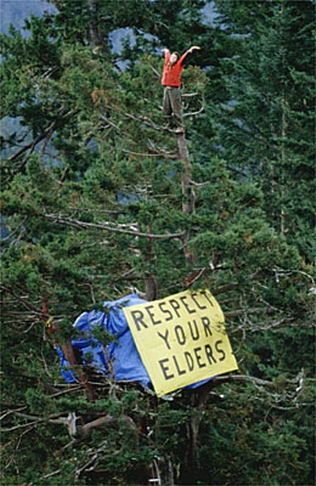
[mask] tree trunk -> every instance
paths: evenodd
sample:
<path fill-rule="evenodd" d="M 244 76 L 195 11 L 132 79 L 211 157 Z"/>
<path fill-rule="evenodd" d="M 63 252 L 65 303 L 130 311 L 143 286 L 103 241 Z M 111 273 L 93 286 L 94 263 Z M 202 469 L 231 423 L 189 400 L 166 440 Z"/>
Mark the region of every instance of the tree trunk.
<path fill-rule="evenodd" d="M 280 219 L 280 231 L 283 236 L 286 230 L 285 225 L 285 213 L 283 204 L 284 204 L 282 200 L 284 195 L 283 176 L 284 167 L 286 160 L 285 143 L 286 131 L 287 127 L 286 114 L 286 104 L 285 93 L 283 93 L 282 100 L 282 109 L 281 132 L 281 187 L 281 191 L 280 189 L 281 196 Z"/>
<path fill-rule="evenodd" d="M 210 381 L 196 390 L 192 391 L 191 402 L 191 407 L 192 413 L 187 424 L 187 445 L 184 460 L 180 472 L 180 476 L 179 480 L 180 484 L 191 485 L 195 484 L 198 478 L 198 466 L 199 468 L 198 459 L 198 439 L 202 417 L 202 413 L 208 400 L 210 391 L 216 384 L 212 381 Z"/>
<path fill-rule="evenodd" d="M 144 282 L 145 280 L 145 291 L 146 298 L 149 302 L 158 298 L 158 284 L 157 279 L 153 271 L 152 271 L 155 267 L 155 256 L 152 239 L 148 238 L 148 243 L 147 243 L 144 257 L 146 264 L 145 277 Z M 149 224 L 148 229 L 148 233 L 153 232 L 151 227 Z"/>
<path fill-rule="evenodd" d="M 77 374 L 79 382 L 83 385 L 86 391 L 86 394 L 89 401 L 95 401 L 95 395 L 94 390 L 92 386 L 89 382 L 88 378 L 85 372 L 81 369 L 81 365 L 79 365 L 75 356 L 73 347 L 69 339 L 67 342 L 61 345 L 62 350 L 65 357 L 70 364 L 72 368 L 75 368 L 75 374 Z"/>
<path fill-rule="evenodd" d="M 183 170 L 181 183 L 182 189 L 182 212 L 185 214 L 193 214 L 195 211 L 195 194 L 192 185 L 192 166 L 190 162 L 188 150 L 184 132 L 177 135 L 178 153 L 178 159 L 182 162 L 183 166 Z M 188 248 L 190 237 L 190 232 L 191 231 L 187 230 L 183 238 L 184 255 L 188 266 L 192 266 L 195 260 L 193 253 Z"/>
<path fill-rule="evenodd" d="M 105 40 L 102 36 L 99 28 L 98 21 L 98 0 L 88 0 L 88 6 L 91 16 L 89 24 L 89 38 L 91 44 L 93 48 L 101 48 L 104 53 L 108 51 L 108 49 Z"/>

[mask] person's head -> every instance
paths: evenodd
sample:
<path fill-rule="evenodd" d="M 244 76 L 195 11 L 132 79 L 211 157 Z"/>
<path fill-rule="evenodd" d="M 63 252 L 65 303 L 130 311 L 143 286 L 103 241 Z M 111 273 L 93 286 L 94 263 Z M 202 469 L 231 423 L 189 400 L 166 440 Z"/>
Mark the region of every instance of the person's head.
<path fill-rule="evenodd" d="M 179 53 L 177 52 L 172 52 L 170 56 L 170 62 L 172 65 L 176 63 L 178 61 L 179 57 Z"/>

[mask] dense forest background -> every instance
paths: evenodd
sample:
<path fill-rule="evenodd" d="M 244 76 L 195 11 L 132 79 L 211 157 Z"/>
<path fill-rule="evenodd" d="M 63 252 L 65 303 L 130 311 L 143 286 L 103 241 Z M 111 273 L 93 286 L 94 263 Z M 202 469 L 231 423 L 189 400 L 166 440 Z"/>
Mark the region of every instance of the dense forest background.
<path fill-rule="evenodd" d="M 2 485 L 121 484 L 147 484 L 149 479 L 159 478 L 155 484 L 234 485 L 314 485 L 315 354 L 313 317 L 316 289 L 313 273 L 314 252 L 315 128 L 313 111 L 315 100 L 315 2 L 307 0 L 217 1 L 191 0 L 52 0 L 45 14 L 26 18 L 23 30 L 10 27 L 1 36 L 1 114 L 2 122 L 1 219 L 2 370 L 1 407 Z M 117 383 L 97 375 L 90 378 L 94 399 L 89 396 L 89 384 L 83 378 L 73 385 L 63 383 L 53 343 L 68 343 L 76 316 L 135 290 L 158 299 L 186 288 L 210 288 L 225 313 L 228 333 L 240 368 L 239 372 L 217 378 L 197 390 L 184 390 L 162 400 L 145 392 L 138 384 Z M 182 52 L 193 44 L 201 46 L 184 72 L 183 98 L 189 159 L 185 165 L 178 153 L 176 136 L 164 128 L 160 79 L 163 46 Z M 69 419 L 75 414 L 84 434 L 73 436 Z M 112 418 L 98 427 L 85 427 L 107 415 Z M 191 211 L 186 211 L 186 197 L 191 197 Z M 182 190 L 189 163 L 186 192 Z M 105 342 L 110 336 L 98 335 Z"/>

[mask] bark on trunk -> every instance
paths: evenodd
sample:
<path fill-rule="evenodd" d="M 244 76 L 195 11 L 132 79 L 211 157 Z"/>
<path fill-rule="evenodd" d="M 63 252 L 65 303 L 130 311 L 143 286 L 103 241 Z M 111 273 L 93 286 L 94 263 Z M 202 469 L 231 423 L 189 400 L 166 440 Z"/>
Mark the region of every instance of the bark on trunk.
<path fill-rule="evenodd" d="M 94 390 L 91 384 L 90 384 L 87 376 L 80 365 L 79 365 L 77 360 L 75 356 L 73 347 L 70 341 L 68 341 L 61 345 L 62 350 L 65 357 L 72 367 L 76 369 L 73 371 L 77 374 L 79 382 L 84 386 L 88 400 L 93 402 L 95 399 L 95 395 Z"/>
<path fill-rule="evenodd" d="M 93 48 L 100 48 L 103 52 L 107 52 L 108 50 L 105 40 L 102 36 L 99 26 L 98 21 L 98 0 L 88 0 L 88 6 L 91 16 L 89 24 L 89 38 L 91 44 Z"/>
<path fill-rule="evenodd" d="M 195 195 L 194 190 L 191 183 L 192 179 L 192 166 L 190 161 L 188 148 L 184 133 L 177 134 L 178 154 L 178 159 L 182 162 L 183 166 L 183 170 L 181 183 L 182 189 L 182 210 L 184 214 L 194 214 L 195 210 Z M 193 253 L 188 248 L 190 237 L 190 232 L 191 231 L 187 230 L 183 238 L 184 255 L 188 266 L 192 266 L 195 260 Z"/>

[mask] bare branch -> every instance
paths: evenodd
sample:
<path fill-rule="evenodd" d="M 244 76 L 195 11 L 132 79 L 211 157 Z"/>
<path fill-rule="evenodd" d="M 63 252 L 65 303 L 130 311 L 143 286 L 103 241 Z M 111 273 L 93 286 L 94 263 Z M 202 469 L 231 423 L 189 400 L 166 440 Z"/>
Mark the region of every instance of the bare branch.
<path fill-rule="evenodd" d="M 277 283 L 279 283 L 279 278 L 285 276 L 289 276 L 295 273 L 297 274 L 297 273 L 302 275 L 308 278 L 315 287 L 315 281 L 313 277 L 309 274 L 306 272 L 295 269 L 287 270 L 282 269 L 277 267 L 272 269 L 275 274 L 275 278 Z"/>
<path fill-rule="evenodd" d="M 234 382 L 250 382 L 255 384 L 264 386 L 275 387 L 275 383 L 252 376 L 246 375 L 236 375 L 230 374 L 232 375 L 226 375 L 218 376 L 214 377 L 213 382 L 219 383 Z"/>
<path fill-rule="evenodd" d="M 197 188 L 201 188 L 210 184 L 210 181 L 200 182 L 201 183 L 197 182 L 196 182 L 192 180 L 190 180 L 190 184 L 195 187 Z"/>
<path fill-rule="evenodd" d="M 238 309 L 237 310 L 225 312 L 225 316 L 230 317 L 235 317 L 247 314 L 247 313 L 266 312 L 266 308 L 262 307 L 256 307 L 252 308 Z"/>
<path fill-rule="evenodd" d="M 15 414 L 17 412 L 21 412 L 21 411 L 26 409 L 26 406 L 21 406 L 23 407 L 20 407 L 16 409 L 10 410 L 6 412 L 0 417 L 0 421 L 3 420 L 3 419 L 11 414 Z"/>
<path fill-rule="evenodd" d="M 0 428 L 1 432 L 10 432 L 16 430 L 25 428 L 31 426 L 35 426 L 41 423 L 51 423 L 58 424 L 67 425 L 67 417 L 63 417 L 64 413 L 58 413 L 49 415 L 45 417 L 36 416 L 23 413 L 16 411 L 12 412 L 17 416 L 22 418 L 28 421 L 27 423 L 19 424 L 11 427 L 5 428 Z"/>
<path fill-rule="evenodd" d="M 54 471 L 41 477 L 40 480 L 47 479 L 60 473 L 61 471 L 62 470 L 58 469 Z"/>
<path fill-rule="evenodd" d="M 177 154 L 173 151 L 168 151 L 162 148 L 157 146 L 152 140 L 148 138 L 148 147 L 153 153 L 163 157 L 167 159 L 173 160 L 177 159 Z"/>
<path fill-rule="evenodd" d="M 106 116 L 102 115 L 100 115 L 100 118 L 108 124 L 108 125 L 103 128 L 108 128 L 110 126 L 120 131 L 120 127 L 113 122 L 114 121 L 109 120 Z"/>
<path fill-rule="evenodd" d="M 184 113 L 183 116 L 184 117 L 195 116 L 203 112 L 204 110 L 204 106 L 200 106 L 202 107 L 198 110 L 193 112 Z"/>
<path fill-rule="evenodd" d="M 155 130 L 161 131 L 165 131 L 174 134 L 176 132 L 174 130 L 169 128 L 158 125 L 155 123 L 149 118 L 145 116 L 136 116 L 129 113 L 125 113 L 124 115 L 128 118 L 138 122 L 142 123 L 151 128 Z"/>
<path fill-rule="evenodd" d="M 106 415 L 85 424 L 80 427 L 78 427 L 78 431 L 79 435 L 85 437 L 89 436 L 92 430 L 99 427 L 104 426 L 117 425 L 120 420 L 124 422 L 128 427 L 130 429 L 137 435 L 137 427 L 133 420 L 129 416 L 125 415 L 117 418 L 110 415 Z"/>
<path fill-rule="evenodd" d="M 154 153 L 156 154 L 150 153 L 143 153 L 135 152 L 125 149 L 123 149 L 122 152 L 132 155 L 144 157 L 160 157 L 163 155 L 158 153 Z"/>
<path fill-rule="evenodd" d="M 151 64 L 150 67 L 153 72 L 156 76 L 158 78 L 162 77 L 161 76 L 161 73 L 156 70 Z"/>
<path fill-rule="evenodd" d="M 41 317 L 43 316 L 43 312 L 34 306 L 34 305 L 27 301 L 22 297 L 18 295 L 10 288 L 3 285 L 0 285 L 0 290 L 3 290 L 10 293 L 10 294 L 14 296 L 14 298 L 20 302 L 24 307 L 31 311 L 37 316 Z"/>
<path fill-rule="evenodd" d="M 199 94 L 198 92 L 194 92 L 192 93 L 185 93 L 181 95 L 182 98 L 186 98 L 193 97 L 197 96 Z"/>
<path fill-rule="evenodd" d="M 67 225 L 78 228 L 87 229 L 98 229 L 107 231 L 115 233 L 120 233 L 130 235 L 137 237 L 143 237 L 153 239 L 158 239 L 162 240 L 171 239 L 181 238 L 184 234 L 183 232 L 162 234 L 148 233 L 141 232 L 134 229 L 125 229 L 121 227 L 112 225 L 114 224 L 108 222 L 98 223 L 91 223 L 72 219 L 68 218 L 64 218 L 54 214 L 42 214 L 45 218 L 57 224 Z"/>
<path fill-rule="evenodd" d="M 242 324 L 232 330 L 232 332 L 236 332 L 241 330 L 245 332 L 245 331 L 254 332 L 261 331 L 265 331 L 278 328 L 284 325 L 293 327 L 293 324 L 296 320 L 292 317 L 286 317 L 279 319 L 275 319 L 270 322 L 266 323 L 254 323 L 247 319 L 247 321 L 242 323 Z M 308 327 L 313 327 L 313 324 L 308 324 Z"/>

